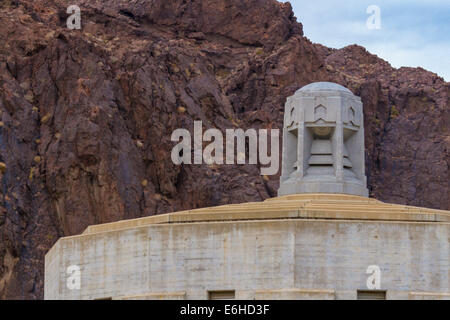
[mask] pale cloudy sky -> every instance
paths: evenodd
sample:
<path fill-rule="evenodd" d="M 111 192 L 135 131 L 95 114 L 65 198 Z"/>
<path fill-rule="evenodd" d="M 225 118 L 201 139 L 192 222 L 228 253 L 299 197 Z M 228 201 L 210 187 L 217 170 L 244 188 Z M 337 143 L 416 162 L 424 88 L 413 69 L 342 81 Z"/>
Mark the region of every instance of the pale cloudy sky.
<path fill-rule="evenodd" d="M 450 81 L 450 0 L 345 0 L 341 1 L 333 0 L 291 0 L 297 20 L 303 24 L 304 33 L 311 41 L 335 48 L 341 48 L 347 45 L 354 44 L 362 45 L 371 52 L 388 61 L 394 67 L 408 66 L 415 67 L 419 66 L 436 73 L 447 81 Z M 377 5 L 381 11 L 381 29 L 369 30 L 365 23 L 371 14 L 367 14 L 367 8 L 371 5 Z"/>

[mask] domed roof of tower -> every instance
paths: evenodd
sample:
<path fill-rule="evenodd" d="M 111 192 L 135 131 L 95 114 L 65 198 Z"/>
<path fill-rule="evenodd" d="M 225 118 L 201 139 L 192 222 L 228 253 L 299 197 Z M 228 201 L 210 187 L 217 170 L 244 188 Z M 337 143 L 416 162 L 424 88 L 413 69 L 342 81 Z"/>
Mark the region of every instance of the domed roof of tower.
<path fill-rule="evenodd" d="M 306 85 L 297 91 L 303 92 L 314 91 L 341 91 L 347 93 L 353 94 L 350 90 L 341 85 L 335 83 L 329 82 L 317 82 Z"/>

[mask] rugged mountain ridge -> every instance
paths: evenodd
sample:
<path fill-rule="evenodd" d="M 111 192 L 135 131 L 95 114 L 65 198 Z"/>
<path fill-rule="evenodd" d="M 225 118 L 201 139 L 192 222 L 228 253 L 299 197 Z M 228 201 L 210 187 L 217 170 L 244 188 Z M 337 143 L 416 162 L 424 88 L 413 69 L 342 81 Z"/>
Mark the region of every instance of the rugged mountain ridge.
<path fill-rule="evenodd" d="M 435 74 L 419 68 L 394 69 L 389 64 L 356 45 L 337 50 L 313 43 L 303 36 L 301 24 L 296 21 L 289 3 L 282 4 L 272 0 L 134 0 L 78 1 L 82 11 L 82 30 L 66 29 L 67 8 L 71 3 L 64 1 L 7 0 L 0 3 L 0 172 L 1 176 L 0 215 L 0 298 L 43 298 L 44 255 L 59 237 L 80 233 L 89 225 L 186 209 L 249 201 L 259 201 L 277 194 L 278 176 L 263 177 L 256 165 L 176 166 L 170 161 L 171 133 L 177 128 L 193 129 L 193 120 L 202 120 L 205 128 L 281 128 L 285 99 L 303 85 L 316 81 L 333 81 L 350 88 L 364 102 L 366 145 L 366 169 L 371 196 L 389 202 L 450 210 L 449 189 L 450 114 L 448 106 L 450 85 Z"/>

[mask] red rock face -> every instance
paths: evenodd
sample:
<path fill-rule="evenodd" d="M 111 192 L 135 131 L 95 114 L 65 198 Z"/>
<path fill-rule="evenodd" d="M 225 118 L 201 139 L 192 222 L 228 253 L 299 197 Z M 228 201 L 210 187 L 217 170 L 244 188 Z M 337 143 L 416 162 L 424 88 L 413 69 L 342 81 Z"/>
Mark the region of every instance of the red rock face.
<path fill-rule="evenodd" d="M 293 16 L 290 4 L 282 4 L 272 0 L 185 0 L 126 0 L 80 1 L 82 12 L 82 30 L 67 30 L 66 1 L 7 0 L 0 3 L 0 163 L 1 187 L 0 200 L 0 298 L 43 298 L 44 255 L 59 237 L 80 233 L 89 225 L 206 206 L 262 200 L 276 195 L 279 176 L 262 177 L 256 165 L 173 165 L 170 156 L 172 147 L 171 134 L 177 127 L 192 130 L 194 120 L 202 120 L 205 128 L 281 128 L 285 99 L 302 86 L 315 81 L 331 81 L 344 85 L 362 98 L 364 104 L 366 144 L 366 168 L 371 196 L 389 202 L 450 210 L 449 183 L 450 118 L 448 104 L 450 85 L 436 75 L 425 70 L 408 68 L 394 69 L 389 64 L 356 45 L 334 50 L 312 43 L 302 35 L 302 27 Z"/>

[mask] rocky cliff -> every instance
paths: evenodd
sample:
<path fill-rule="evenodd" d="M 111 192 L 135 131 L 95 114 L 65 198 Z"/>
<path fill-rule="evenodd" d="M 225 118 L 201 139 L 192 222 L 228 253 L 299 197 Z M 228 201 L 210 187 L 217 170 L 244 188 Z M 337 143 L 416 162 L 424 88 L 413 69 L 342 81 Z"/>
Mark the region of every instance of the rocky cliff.
<path fill-rule="evenodd" d="M 449 187 L 450 139 L 449 84 L 435 74 L 419 68 L 392 68 L 389 64 L 356 45 L 337 50 L 313 43 L 303 36 L 302 25 L 296 21 L 290 5 L 271 0 L 127 0 L 77 1 L 82 10 L 82 30 L 68 30 L 66 25 L 68 1 L 60 0 L 2 0 L 0 8 L 0 298 L 43 298 L 44 255 L 59 237 L 80 233 L 89 225 L 186 209 L 249 201 L 258 201 L 276 195 L 279 176 L 261 176 L 258 167 L 253 165 L 173 165 L 170 156 L 172 147 L 171 134 L 176 128 L 193 129 L 193 120 L 202 120 L 205 128 L 281 128 L 285 99 L 303 85 L 316 81 L 330 81 L 342 84 L 361 97 L 364 103 L 366 144 L 366 169 L 371 196 L 389 202 L 450 210 Z"/>

